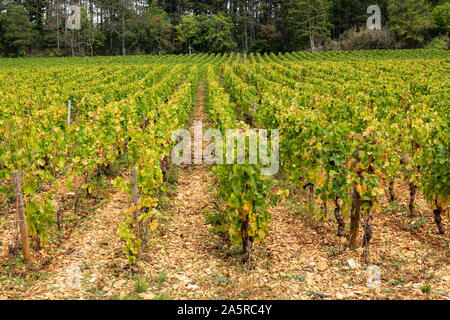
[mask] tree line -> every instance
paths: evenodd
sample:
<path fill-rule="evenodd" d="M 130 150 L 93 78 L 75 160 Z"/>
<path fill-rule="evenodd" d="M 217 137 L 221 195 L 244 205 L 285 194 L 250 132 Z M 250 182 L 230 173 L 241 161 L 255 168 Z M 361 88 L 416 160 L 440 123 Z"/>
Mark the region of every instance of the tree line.
<path fill-rule="evenodd" d="M 450 22 L 450 0 L 262 0 L 203 0 L 197 1 L 181 0 L 0 0 L 0 53 L 5 56 L 63 56 L 192 53 L 204 52 L 215 53 L 236 51 L 247 52 L 281 52 L 303 50 L 341 50 L 387 48 L 418 48 L 426 46 L 448 48 L 448 35 Z M 382 30 L 367 30 L 366 23 L 369 16 L 366 8 L 375 3 L 381 8 Z M 70 30 L 65 28 L 70 6 L 75 4 L 81 7 L 81 30 Z"/>

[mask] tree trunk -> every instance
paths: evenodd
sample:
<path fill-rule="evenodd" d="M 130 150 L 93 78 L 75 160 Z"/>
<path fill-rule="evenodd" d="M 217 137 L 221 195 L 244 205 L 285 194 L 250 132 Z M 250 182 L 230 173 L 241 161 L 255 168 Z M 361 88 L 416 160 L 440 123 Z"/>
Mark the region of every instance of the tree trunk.
<path fill-rule="evenodd" d="M 63 213 L 60 207 L 59 209 L 58 207 L 57 212 L 57 227 L 59 232 L 62 228 L 63 220 Z"/>
<path fill-rule="evenodd" d="M 390 202 L 396 201 L 395 200 L 394 183 L 394 179 L 392 179 L 389 184 L 389 190 Z"/>
<path fill-rule="evenodd" d="M 16 214 L 17 214 L 16 218 L 19 225 L 21 237 L 21 242 L 24 260 L 25 260 L 27 264 L 31 263 L 31 258 L 30 243 L 26 218 L 24 210 L 24 204 L 21 183 L 21 177 L 22 173 L 18 171 L 13 171 L 13 180 L 15 193 L 17 201 L 17 210 Z"/>
<path fill-rule="evenodd" d="M 363 257 L 366 261 L 369 259 L 370 253 L 369 247 L 372 236 L 373 226 L 371 222 L 373 218 L 370 213 L 371 212 L 367 212 L 365 220 L 364 218 L 364 236 L 363 240 L 364 248 Z"/>
<path fill-rule="evenodd" d="M 9 277 L 11 277 L 15 276 L 15 264 L 14 260 L 15 256 L 15 250 L 13 246 L 14 245 L 9 244 L 8 246 L 9 258 Z"/>
<path fill-rule="evenodd" d="M 243 239 L 243 263 L 250 263 L 251 259 L 252 248 L 254 240 L 253 237 L 246 237 L 246 239 Z"/>
<path fill-rule="evenodd" d="M 56 16 L 57 32 L 57 45 L 58 51 L 60 48 L 60 42 L 59 23 L 59 7 L 60 9 L 59 1 L 57 1 L 56 6 Z"/>
<path fill-rule="evenodd" d="M 81 47 L 81 42 L 79 38 L 79 32 L 77 29 L 76 36 L 77 34 L 76 38 L 77 42 L 76 40 L 78 51 L 78 55 L 81 56 L 82 56 Z"/>
<path fill-rule="evenodd" d="M 76 56 L 74 54 L 74 32 L 72 29 L 71 43 L 71 47 L 72 57 Z"/>
<path fill-rule="evenodd" d="M 356 189 L 354 185 L 352 196 L 351 222 L 350 223 L 350 245 L 353 249 L 357 247 L 357 239 L 359 228 L 360 218 L 361 204 L 361 199 L 360 195 Z"/>
<path fill-rule="evenodd" d="M 415 198 L 417 187 L 414 182 L 410 182 L 409 185 L 410 192 L 409 209 L 410 216 L 411 218 L 415 216 L 415 210 L 414 206 Z"/>
<path fill-rule="evenodd" d="M 313 52 L 317 51 L 316 50 L 314 39 L 314 35 L 310 34 L 310 41 L 311 51 Z"/>
<path fill-rule="evenodd" d="M 438 207 L 434 210 L 433 209 L 434 217 L 435 221 L 438 227 L 439 233 L 439 234 L 444 235 L 445 233 L 444 225 L 442 223 L 442 219 L 441 215 L 443 210 L 442 209 L 440 206 L 436 206 Z"/>
<path fill-rule="evenodd" d="M 122 19 L 122 40 L 121 38 L 122 42 L 122 55 L 124 56 L 126 55 L 125 40 L 125 17 L 123 14 Z"/>
<path fill-rule="evenodd" d="M 242 260 L 244 264 L 250 263 L 251 259 L 252 248 L 254 240 L 254 238 L 249 236 L 248 235 L 248 220 L 242 222 L 241 228 L 242 240 L 243 252 L 243 256 Z"/>
<path fill-rule="evenodd" d="M 324 212 L 324 217 L 328 219 L 329 217 L 329 210 L 327 201 L 325 201 L 323 202 Z"/>
<path fill-rule="evenodd" d="M 345 222 L 343 217 L 340 212 L 341 208 L 339 204 L 339 199 L 337 196 L 334 201 L 335 205 L 334 215 L 338 223 L 338 234 L 336 234 L 340 237 L 343 236 L 345 228 Z"/>
<path fill-rule="evenodd" d="M 77 215 L 78 207 L 79 200 L 81 195 L 80 196 L 81 190 L 79 190 L 76 194 L 76 198 L 74 206 L 74 214 Z"/>
<path fill-rule="evenodd" d="M 315 197 L 315 188 L 314 184 L 310 184 L 309 187 L 309 204 L 311 209 L 315 208 L 314 207 Z"/>
<path fill-rule="evenodd" d="M 311 51 L 314 52 L 316 51 L 315 43 L 314 41 L 313 26 L 313 22 L 311 22 L 309 26 L 309 30 L 310 34 L 309 36 L 310 42 Z"/>

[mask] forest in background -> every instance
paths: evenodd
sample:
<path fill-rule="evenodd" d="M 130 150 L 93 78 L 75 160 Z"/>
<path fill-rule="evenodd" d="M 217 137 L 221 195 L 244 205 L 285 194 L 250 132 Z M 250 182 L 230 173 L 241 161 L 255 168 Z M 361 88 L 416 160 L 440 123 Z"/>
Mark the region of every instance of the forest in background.
<path fill-rule="evenodd" d="M 450 0 L 287 0 L 203 0 L 199 1 L 183 0 L 166 1 L 159 0 L 7 0 L 0 2 L 0 54 L 7 57 L 30 56 L 75 56 L 188 53 L 261 52 L 286 52 L 304 50 L 318 51 L 333 50 L 397 49 L 406 48 L 449 48 Z M 382 13 L 382 30 L 367 30 L 366 22 L 370 14 L 366 13 L 368 6 L 378 4 Z M 66 25 L 69 6 L 75 4 L 81 6 L 81 30 L 67 30 Z"/>

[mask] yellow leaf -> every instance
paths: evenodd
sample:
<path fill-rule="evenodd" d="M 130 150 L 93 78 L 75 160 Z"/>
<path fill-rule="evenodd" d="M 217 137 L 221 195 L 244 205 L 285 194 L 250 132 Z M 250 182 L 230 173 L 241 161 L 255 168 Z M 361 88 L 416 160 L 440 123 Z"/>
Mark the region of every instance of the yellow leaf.
<path fill-rule="evenodd" d="M 245 203 L 242 208 L 244 212 L 249 213 L 251 210 L 251 204 L 249 203 Z"/>
<path fill-rule="evenodd" d="M 354 160 L 352 159 L 350 159 L 345 165 L 345 169 L 348 170 L 350 169 L 351 165 Z"/>
<path fill-rule="evenodd" d="M 158 224 L 158 223 L 156 219 L 153 219 L 150 224 L 149 226 L 151 231 L 153 231 L 157 228 Z"/>
<path fill-rule="evenodd" d="M 367 186 L 365 185 L 357 184 L 356 187 L 355 187 L 361 197 L 365 194 L 367 193 Z"/>

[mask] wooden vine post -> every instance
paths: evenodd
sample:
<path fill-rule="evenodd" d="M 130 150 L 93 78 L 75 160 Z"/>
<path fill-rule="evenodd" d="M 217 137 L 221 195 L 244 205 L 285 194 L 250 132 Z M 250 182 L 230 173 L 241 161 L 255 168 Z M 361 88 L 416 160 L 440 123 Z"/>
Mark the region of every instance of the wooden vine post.
<path fill-rule="evenodd" d="M 138 199 L 137 178 L 137 168 L 132 168 L 131 171 L 131 185 L 132 203 L 135 207 L 135 209 L 132 214 L 132 223 L 138 237 L 140 237 L 140 230 L 139 226 L 140 224 L 138 220 Z M 139 249 L 138 253 L 141 250 Z"/>
<path fill-rule="evenodd" d="M 71 100 L 69 100 L 68 105 L 67 120 L 67 128 L 70 127 L 71 121 Z"/>
<path fill-rule="evenodd" d="M 17 201 L 17 221 L 19 226 L 21 237 L 22 250 L 24 259 L 27 264 L 31 263 L 31 259 L 30 244 L 29 238 L 26 218 L 24 210 L 24 204 L 21 183 L 21 178 L 22 172 L 15 170 L 17 171 L 13 171 L 13 180 L 15 193 Z"/>

